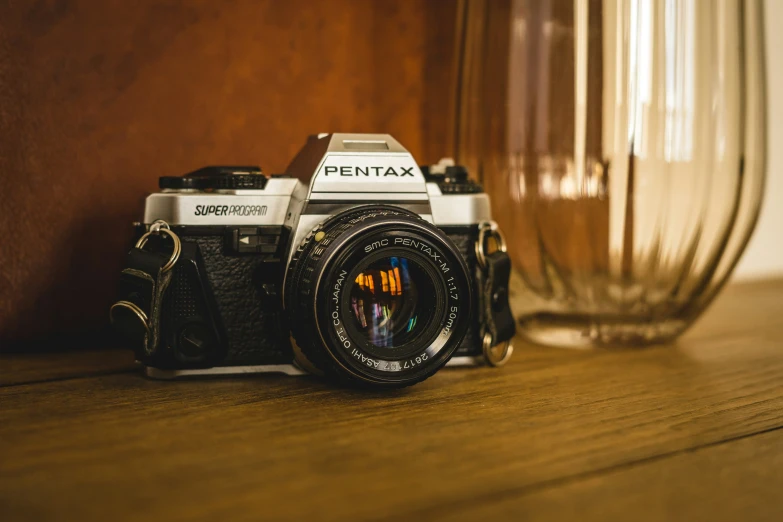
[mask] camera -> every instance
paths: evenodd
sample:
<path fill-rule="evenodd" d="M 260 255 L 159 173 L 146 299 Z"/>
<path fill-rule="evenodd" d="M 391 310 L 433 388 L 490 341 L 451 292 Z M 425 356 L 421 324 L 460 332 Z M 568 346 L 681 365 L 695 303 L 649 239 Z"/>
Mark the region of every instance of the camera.
<path fill-rule="evenodd" d="M 229 166 L 207 167 L 180 177 L 160 177 L 160 191 L 147 197 L 143 222 L 136 224 L 137 240 L 126 259 L 119 286 L 119 300 L 110 308 L 111 321 L 151 377 L 172 378 L 183 376 L 264 372 L 317 373 L 344 383 L 373 387 L 402 387 L 422 381 L 446 365 L 503 364 L 511 354 L 514 321 L 507 302 L 510 264 L 500 232 L 491 220 L 489 200 L 480 185 L 469 179 L 466 169 L 444 159 L 435 166 L 419 167 L 410 153 L 388 134 L 332 134 L 311 136 L 282 175 L 265 176 L 259 167 Z"/>

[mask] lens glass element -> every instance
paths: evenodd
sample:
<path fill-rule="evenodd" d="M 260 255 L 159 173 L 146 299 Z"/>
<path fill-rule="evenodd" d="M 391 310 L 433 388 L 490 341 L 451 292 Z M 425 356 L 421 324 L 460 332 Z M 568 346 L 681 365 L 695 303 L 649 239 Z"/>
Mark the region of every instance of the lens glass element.
<path fill-rule="evenodd" d="M 435 312 L 436 304 L 436 290 L 431 275 L 417 263 L 405 257 L 394 256 L 381 258 L 374 261 L 355 277 L 350 293 L 350 304 L 355 328 L 366 341 L 377 348 L 397 348 L 414 340 L 425 331 Z"/>

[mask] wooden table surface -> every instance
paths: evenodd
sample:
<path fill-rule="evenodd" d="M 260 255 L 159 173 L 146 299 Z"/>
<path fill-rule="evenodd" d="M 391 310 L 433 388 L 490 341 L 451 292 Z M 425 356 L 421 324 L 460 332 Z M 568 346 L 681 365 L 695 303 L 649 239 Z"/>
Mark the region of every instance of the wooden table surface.
<path fill-rule="evenodd" d="M 729 286 L 695 327 L 676 344 L 643 349 L 578 351 L 540 347 L 519 341 L 512 361 L 503 369 L 447 369 L 420 385 L 393 393 L 369 393 L 334 388 L 310 377 L 262 376 L 179 382 L 148 381 L 133 367 L 131 354 L 121 351 L 0 356 L 0 521 L 19 520 L 504 520 L 783 520 L 783 280 Z"/>

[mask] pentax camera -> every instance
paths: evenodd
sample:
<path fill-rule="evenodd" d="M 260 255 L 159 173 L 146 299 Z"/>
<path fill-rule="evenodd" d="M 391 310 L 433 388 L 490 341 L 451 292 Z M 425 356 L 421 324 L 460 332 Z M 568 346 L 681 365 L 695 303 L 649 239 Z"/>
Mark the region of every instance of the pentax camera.
<path fill-rule="evenodd" d="M 317 373 L 342 383 L 373 387 L 402 387 L 422 381 L 446 365 L 502 365 L 511 356 L 514 321 L 507 302 L 510 263 L 501 234 L 491 219 L 489 199 L 480 186 L 469 179 L 465 169 L 445 160 L 432 167 L 419 167 L 410 153 L 388 134 L 323 134 L 310 137 L 282 175 L 264 176 L 258 167 L 207 167 L 180 177 L 160 177 L 160 191 L 147 197 L 143 223 L 136 224 L 136 243 L 128 254 L 120 277 L 119 298 L 109 310 L 112 324 L 152 378 L 174 378 L 182 376 L 264 372 Z"/>

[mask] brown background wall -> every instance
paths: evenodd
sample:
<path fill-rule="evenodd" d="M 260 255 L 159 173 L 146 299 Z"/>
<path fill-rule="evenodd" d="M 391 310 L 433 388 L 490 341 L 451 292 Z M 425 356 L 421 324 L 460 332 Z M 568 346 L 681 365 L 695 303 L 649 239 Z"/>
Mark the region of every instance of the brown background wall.
<path fill-rule="evenodd" d="M 92 333 L 104 329 L 121 259 L 129 245 L 130 223 L 140 215 L 145 194 L 156 189 L 158 175 L 177 175 L 209 163 L 261 164 L 267 173 L 280 172 L 308 134 L 325 131 L 392 132 L 421 162 L 430 162 L 449 152 L 448 121 L 456 7 L 453 2 L 420 0 L 240 1 L 236 2 L 147 0 L 139 2 L 70 0 L 28 2 L 0 0 L 0 350 L 34 347 L 37 342 L 57 337 L 62 348 L 101 340 Z"/>

